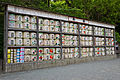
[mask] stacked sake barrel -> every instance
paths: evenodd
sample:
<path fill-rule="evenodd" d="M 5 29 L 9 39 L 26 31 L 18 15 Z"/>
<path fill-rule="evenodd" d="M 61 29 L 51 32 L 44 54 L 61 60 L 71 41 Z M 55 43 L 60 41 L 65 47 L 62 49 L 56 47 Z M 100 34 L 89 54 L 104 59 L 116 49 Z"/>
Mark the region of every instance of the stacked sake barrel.
<path fill-rule="evenodd" d="M 51 46 L 53 48 L 39 48 L 39 59 L 40 61 L 45 60 L 43 61 L 49 60 L 60 59 L 60 55 L 61 51 L 60 50 L 62 49 L 58 48 L 54 48 L 54 46 L 60 46 L 60 34 L 58 34 L 60 31 L 60 21 L 48 19 L 39 18 L 39 47 L 44 46 L 49 46 L 47 47 Z M 44 32 L 46 33 L 43 33 Z M 55 33 L 52 33 L 53 32 Z"/>
<path fill-rule="evenodd" d="M 80 34 L 88 35 L 92 35 L 92 33 L 93 35 L 92 26 L 84 25 L 80 24 L 79 26 L 80 28 L 79 32 L 80 30 Z"/>
<path fill-rule="evenodd" d="M 39 18 L 39 31 L 43 31 L 56 32 L 60 32 L 60 22 L 58 21 L 45 19 Z"/>
<path fill-rule="evenodd" d="M 63 32 L 62 37 L 62 47 L 63 45 L 62 52 L 63 52 L 62 57 L 63 59 L 74 58 L 78 58 L 79 56 L 79 50 L 78 45 L 79 47 L 79 41 L 78 43 L 79 38 L 78 35 L 74 35 L 74 34 L 78 34 L 78 24 L 70 22 L 66 22 L 62 21 L 61 23 L 62 29 L 62 34 Z M 67 48 L 64 48 L 65 47 Z M 70 48 L 71 47 L 73 48 Z"/>
<path fill-rule="evenodd" d="M 110 36 L 113 37 L 114 33 L 113 29 L 105 29 L 106 36 Z"/>
<path fill-rule="evenodd" d="M 37 46 L 36 33 L 37 28 L 36 17 L 32 16 L 21 15 L 15 14 L 17 15 L 13 14 L 9 14 L 9 16 L 8 20 L 9 18 L 8 25 L 9 23 L 8 28 L 8 46 L 11 46 L 9 47 L 7 53 L 8 51 L 7 59 L 8 57 L 8 63 L 22 63 L 32 61 L 36 61 L 37 59 L 37 55 L 36 57 L 37 51 L 37 49 L 35 48 L 24 48 L 24 46 L 31 46 L 35 47 Z"/>
<path fill-rule="evenodd" d="M 80 36 L 80 42 L 81 46 L 93 46 L 93 38 L 92 37 L 84 36 Z"/>
<path fill-rule="evenodd" d="M 81 56 L 84 57 L 93 56 L 93 48 L 81 48 Z"/>
<path fill-rule="evenodd" d="M 54 60 L 57 59 L 55 60 L 60 59 L 60 57 L 61 49 L 59 48 L 39 48 L 39 60 L 41 61 L 45 60 L 43 61 L 50 60 Z"/>
<path fill-rule="evenodd" d="M 95 37 L 95 46 L 105 46 L 105 38 L 97 37 Z"/>
<path fill-rule="evenodd" d="M 95 56 L 104 56 L 105 54 L 105 48 L 103 47 L 96 47 L 95 50 Z"/>
<path fill-rule="evenodd" d="M 79 29 L 80 35 L 80 40 L 81 50 L 80 48 L 81 53 L 81 57 L 84 57 L 93 56 L 93 47 L 92 49 L 93 43 L 93 39 L 92 34 L 93 36 L 93 32 L 92 28 L 93 30 L 92 26 L 80 24 L 79 27 L 80 31 Z"/>
<path fill-rule="evenodd" d="M 36 46 L 37 42 L 36 37 L 36 33 L 34 32 L 29 32 L 15 31 L 8 31 L 8 45 L 11 46 Z"/>
<path fill-rule="evenodd" d="M 44 18 L 33 16 L 24 15 L 14 14 L 9 14 L 8 19 L 8 33 L 7 38 L 8 36 L 8 44 L 7 59 L 8 63 L 21 63 L 28 62 L 41 61 L 56 60 L 61 58 L 62 59 L 66 59 L 82 57 L 95 56 L 101 56 L 107 54 L 114 54 L 114 30 L 109 28 L 105 28 L 81 23 L 76 23 L 76 22 L 53 19 Z"/>
<path fill-rule="evenodd" d="M 115 52 L 114 47 L 106 47 L 106 54 L 112 55 L 110 54 L 115 54 Z"/>
<path fill-rule="evenodd" d="M 78 54 L 79 50 L 78 48 L 63 48 L 62 51 L 63 53 L 62 58 L 66 59 L 71 58 L 78 58 L 79 56 L 79 52 Z"/>
<path fill-rule="evenodd" d="M 35 48 L 24 48 L 20 47 L 22 48 L 10 48 L 8 49 L 8 53 L 7 57 L 8 59 L 8 63 L 22 63 L 26 62 L 35 61 L 37 60 L 37 49 Z"/>
<path fill-rule="evenodd" d="M 106 45 L 109 46 L 114 46 L 114 39 L 112 38 L 106 38 Z"/>
<path fill-rule="evenodd" d="M 94 35 L 103 36 L 104 36 L 104 28 L 96 27 L 94 27 Z"/>
<path fill-rule="evenodd" d="M 107 45 L 106 50 L 106 54 L 111 55 L 111 54 L 115 54 L 114 39 L 114 30 L 112 29 L 105 29 L 105 33 L 107 34 L 105 34 L 107 38 L 106 39 L 106 47 Z"/>
<path fill-rule="evenodd" d="M 16 31 L 8 31 L 8 45 L 11 46 L 36 46 L 37 42 L 36 37 L 36 33 L 35 32 L 21 31 L 22 30 L 36 30 L 37 29 L 36 22 L 36 17 L 25 16 L 19 15 L 10 14 L 9 17 L 9 28 L 12 29 L 10 28 L 15 29 L 19 29 Z M 20 28 L 20 32 L 19 30 Z"/>
<path fill-rule="evenodd" d="M 65 33 L 70 33 L 77 34 L 78 32 L 78 25 L 73 23 L 65 22 L 60 23 L 62 24 L 62 32 Z"/>
<path fill-rule="evenodd" d="M 65 46 L 78 46 L 79 42 L 78 44 L 78 37 L 77 36 L 69 35 L 64 35 L 63 33 L 62 38 L 62 45 Z"/>
<path fill-rule="evenodd" d="M 39 33 L 39 46 L 60 46 L 60 34 L 53 34 L 43 33 Z"/>
<path fill-rule="evenodd" d="M 25 48 L 25 54 L 24 52 L 25 55 L 24 60 L 25 58 L 25 62 L 32 62 L 30 61 L 34 62 L 32 61 L 37 61 L 37 49 L 35 48 Z"/>

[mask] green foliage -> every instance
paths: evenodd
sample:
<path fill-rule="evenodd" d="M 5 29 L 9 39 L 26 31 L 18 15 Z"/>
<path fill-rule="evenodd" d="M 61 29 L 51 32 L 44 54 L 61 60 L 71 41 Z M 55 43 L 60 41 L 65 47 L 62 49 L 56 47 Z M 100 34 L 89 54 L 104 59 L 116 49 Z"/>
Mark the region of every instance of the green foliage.
<path fill-rule="evenodd" d="M 65 0 L 61 1 L 57 0 L 59 1 L 54 2 L 52 1 L 50 2 L 51 6 L 50 7 L 51 11 L 63 14 L 67 15 L 72 16 L 78 17 L 85 18 L 85 14 L 82 8 L 81 9 L 74 7 L 70 7 L 68 4 L 67 5 Z M 70 0 L 69 3 L 71 3 Z M 71 4 L 71 6 L 72 6 L 72 5 Z"/>
<path fill-rule="evenodd" d="M 120 45 L 120 35 L 117 31 L 116 33 L 115 31 L 116 40 Z"/>

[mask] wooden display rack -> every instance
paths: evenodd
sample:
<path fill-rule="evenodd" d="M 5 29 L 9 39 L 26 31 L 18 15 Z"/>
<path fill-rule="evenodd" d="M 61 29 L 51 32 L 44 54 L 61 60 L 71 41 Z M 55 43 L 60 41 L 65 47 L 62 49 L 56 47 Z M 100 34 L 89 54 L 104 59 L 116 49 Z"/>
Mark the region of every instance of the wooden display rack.
<path fill-rule="evenodd" d="M 51 13 L 42 11 L 40 11 L 42 14 L 46 13 L 46 15 L 45 16 L 39 15 L 38 16 L 37 12 L 39 12 L 39 10 L 34 9 L 26 8 L 19 6 L 10 5 L 6 5 L 5 13 L 5 17 L 4 32 L 4 67 L 5 65 L 4 70 L 6 72 L 18 71 L 27 70 L 31 70 L 29 69 L 20 69 L 12 70 L 12 66 L 10 69 L 10 66 L 15 65 L 13 66 L 18 65 L 19 65 L 19 68 L 21 64 L 23 67 L 24 63 L 26 65 L 30 64 L 28 65 L 36 65 L 41 64 L 43 63 L 39 63 L 39 48 L 60 48 L 61 50 L 61 58 L 60 62 L 62 66 L 62 61 L 66 61 L 62 58 L 63 51 L 62 53 L 62 48 L 74 48 L 78 47 L 79 49 L 79 58 L 81 61 L 81 53 L 80 49 L 83 48 L 93 48 L 93 55 L 94 53 L 93 57 L 95 57 L 95 47 L 104 47 L 105 49 L 105 56 L 107 56 L 106 51 L 106 47 L 114 47 L 115 50 L 115 46 L 116 45 L 112 46 L 107 46 L 106 43 L 106 38 L 114 38 L 114 42 L 115 40 L 115 27 L 116 26 L 112 25 L 105 24 L 108 25 L 108 26 L 103 25 L 100 26 L 100 24 L 104 24 L 105 23 L 101 23 L 95 24 L 91 22 L 92 23 L 87 23 L 91 21 L 88 20 L 80 19 L 81 20 L 84 22 L 78 21 L 74 21 L 80 18 L 77 18 L 64 15 Z M 36 62 L 32 62 L 18 63 L 14 63 L 8 64 L 7 61 L 7 49 L 10 48 L 21 48 L 19 47 L 30 48 L 37 48 L 37 60 Z M 37 46 L 8 46 L 7 41 L 8 43 L 8 31 L 21 31 L 25 32 L 23 31 L 32 32 L 36 32 L 37 36 Z M 33 16 L 37 17 L 37 30 L 29 30 L 17 29 L 9 28 L 8 21 L 8 16 L 10 13 L 15 14 L 25 15 Z M 69 22 L 74 23 L 79 25 L 81 24 L 88 25 L 92 26 L 92 33 L 93 35 L 90 35 L 80 34 L 79 29 L 80 31 L 80 27 L 78 25 L 78 34 L 66 33 L 62 32 L 62 27 L 61 23 L 62 21 L 67 22 Z M 44 33 L 60 34 L 60 46 L 39 46 L 39 40 L 38 35 L 39 37 L 39 32 Z M 60 21 L 60 32 L 55 32 L 43 31 L 39 31 L 39 25 L 38 27 L 39 23 L 38 23 L 39 18 L 48 19 L 50 19 Z M 73 35 L 78 36 L 78 38 L 79 46 L 62 46 L 62 34 L 69 35 Z M 93 46 L 81 46 L 80 41 L 80 36 L 91 36 L 93 39 Z M 103 46 L 95 46 L 95 42 L 94 38 L 96 37 L 100 37 L 105 39 L 105 42 L 104 40 L 105 45 Z M 104 28 L 104 36 L 94 35 L 94 25 L 95 27 L 99 27 Z M 114 35 L 113 37 L 109 36 L 111 37 L 105 35 L 105 29 L 113 29 L 114 31 Z M 61 19 L 55 18 L 57 17 L 53 18 L 52 19 L 49 15 L 48 17 L 46 16 L 47 14 L 50 15 L 50 14 L 53 15 L 62 16 Z M 23 10 L 22 9 L 27 11 L 28 12 L 30 11 L 35 12 L 35 15 L 33 12 L 32 15 L 29 14 L 21 11 L 19 10 Z M 74 20 L 70 20 L 68 19 L 67 21 L 67 18 L 74 18 Z M 35 68 L 30 68 L 32 69 L 41 68 L 39 67 L 33 67 Z M 62 19 L 63 16 L 66 19 Z M 78 59 L 76 61 L 81 62 Z M 110 26 L 113 26 L 111 27 L 107 27 Z M 55 61 L 59 62 L 58 60 Z M 75 63 L 75 60 L 74 61 L 73 63 Z M 43 68 L 46 66 L 41 67 Z M 45 61 L 42 62 L 45 63 Z M 48 68 L 50 66 L 49 64 Z M 52 61 L 47 61 L 50 62 Z M 115 44 L 115 41 L 114 43 Z"/>

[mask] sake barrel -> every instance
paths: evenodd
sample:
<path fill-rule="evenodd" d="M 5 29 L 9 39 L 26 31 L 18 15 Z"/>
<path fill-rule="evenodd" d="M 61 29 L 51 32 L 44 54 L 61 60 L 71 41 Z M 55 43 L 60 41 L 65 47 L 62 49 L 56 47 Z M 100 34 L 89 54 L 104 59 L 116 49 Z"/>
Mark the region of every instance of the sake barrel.
<path fill-rule="evenodd" d="M 44 34 L 43 33 L 39 33 L 39 39 L 44 39 Z"/>
<path fill-rule="evenodd" d="M 9 27 L 11 28 L 15 28 L 15 21 L 9 21 Z"/>
<path fill-rule="evenodd" d="M 54 54 L 54 59 L 60 59 L 60 54 Z"/>
<path fill-rule="evenodd" d="M 30 33 L 28 32 L 23 32 L 23 37 L 26 38 L 30 38 Z"/>
<path fill-rule="evenodd" d="M 69 27 L 69 22 L 65 22 L 65 26 L 68 27 Z"/>
<path fill-rule="evenodd" d="M 27 55 L 31 54 L 31 49 L 29 48 L 25 48 L 25 55 Z"/>
<path fill-rule="evenodd" d="M 44 54 L 49 54 L 50 52 L 49 53 L 49 48 L 44 48 Z"/>
<path fill-rule="evenodd" d="M 56 52 L 55 50 L 56 54 L 60 54 L 61 50 L 60 48 L 56 48 Z"/>
<path fill-rule="evenodd" d="M 69 58 L 73 58 L 73 54 L 71 53 L 67 55 L 69 55 Z"/>
<path fill-rule="evenodd" d="M 54 29 L 55 32 L 60 32 L 60 26 L 55 26 Z"/>
<path fill-rule="evenodd" d="M 37 55 L 37 49 L 35 48 L 31 48 L 31 54 L 36 55 Z"/>
<path fill-rule="evenodd" d="M 73 23 L 70 23 L 70 27 L 73 28 L 74 28 L 74 27 Z"/>
<path fill-rule="evenodd" d="M 62 27 L 65 26 L 65 22 L 62 21 L 61 23 Z"/>
<path fill-rule="evenodd" d="M 16 43 L 14 38 L 8 38 L 8 45 L 12 46 L 16 45 L 14 44 Z"/>
<path fill-rule="evenodd" d="M 60 46 L 60 40 L 55 40 L 55 46 Z"/>
<path fill-rule="evenodd" d="M 49 51 L 51 55 L 52 53 L 55 54 L 55 48 L 50 48 Z"/>
<path fill-rule="evenodd" d="M 31 23 L 36 23 L 36 17 L 31 17 Z"/>
<path fill-rule="evenodd" d="M 30 22 L 30 17 L 28 16 L 23 16 L 23 21 L 26 22 Z"/>
<path fill-rule="evenodd" d="M 40 24 L 39 27 L 39 31 L 44 31 L 44 27 L 43 24 Z"/>
<path fill-rule="evenodd" d="M 76 24 L 74 24 L 74 29 L 77 29 L 78 27 L 78 25 Z"/>
<path fill-rule="evenodd" d="M 50 45 L 50 44 L 49 40 L 44 40 L 44 45 L 46 46 Z"/>
<path fill-rule="evenodd" d="M 43 48 L 39 48 L 39 55 L 44 53 L 44 49 Z"/>
<path fill-rule="evenodd" d="M 65 35 L 65 40 L 70 40 L 70 36 L 69 35 Z"/>
<path fill-rule="evenodd" d="M 79 57 L 79 53 L 77 52 L 75 52 L 74 55 L 75 59 L 77 57 Z"/>
<path fill-rule="evenodd" d="M 50 20 L 50 25 L 55 25 L 55 21 L 54 20 Z"/>
<path fill-rule="evenodd" d="M 39 54 L 39 61 L 45 60 L 44 59 L 44 55 L 43 54 Z"/>
<path fill-rule="evenodd" d="M 49 60 L 50 59 L 50 55 L 48 54 L 44 54 L 44 60 Z"/>
<path fill-rule="evenodd" d="M 54 34 L 50 34 L 50 38 L 51 40 L 55 39 L 55 35 Z"/>
<path fill-rule="evenodd" d="M 16 31 L 16 38 L 22 38 L 23 37 L 23 33 L 20 31 Z"/>
<path fill-rule="evenodd" d="M 32 30 L 36 30 L 37 29 L 37 25 L 33 23 L 30 25 L 30 29 Z"/>
<path fill-rule="evenodd" d="M 55 34 L 55 39 L 60 39 L 60 35 L 59 34 Z"/>
<path fill-rule="evenodd" d="M 39 41 L 39 46 L 43 46 L 44 44 L 44 42 L 41 38 Z"/>
<path fill-rule="evenodd" d="M 48 19 L 44 19 L 44 23 L 43 21 L 44 25 L 49 25 L 50 23 Z"/>
<path fill-rule="evenodd" d="M 58 26 L 60 26 L 60 22 L 59 21 L 55 21 L 55 25 Z"/>
<path fill-rule="evenodd" d="M 8 37 L 11 38 L 15 38 L 15 31 L 8 31 Z"/>
<path fill-rule="evenodd" d="M 21 22 L 17 21 L 16 23 L 15 21 L 15 27 L 19 29 L 23 29 L 24 27 L 23 28 L 24 24 Z"/>
<path fill-rule="evenodd" d="M 30 38 L 36 38 L 36 33 L 32 32 L 30 34 Z"/>
<path fill-rule="evenodd" d="M 41 18 L 39 18 L 39 24 L 43 24 L 43 19 Z"/>
<path fill-rule="evenodd" d="M 50 46 L 54 46 L 55 44 L 55 40 L 49 40 L 49 42 Z M 45 44 L 46 44 L 46 43 L 45 42 Z"/>
<path fill-rule="evenodd" d="M 65 52 L 64 57 L 65 59 L 69 58 L 68 54 L 66 53 Z"/>
<path fill-rule="evenodd" d="M 75 49 L 74 48 L 70 48 L 70 53 L 74 53 L 75 51 Z"/>
<path fill-rule="evenodd" d="M 32 55 L 32 59 L 30 60 L 34 61 L 37 61 L 37 55 Z"/>
<path fill-rule="evenodd" d="M 49 34 L 44 34 L 44 39 L 49 39 Z"/>
<path fill-rule="evenodd" d="M 11 20 L 15 21 L 15 14 L 9 14 L 9 20 Z"/>
<path fill-rule="evenodd" d="M 19 21 L 22 22 L 23 20 L 23 19 L 22 15 L 16 15 L 15 19 L 17 20 L 15 21 Z"/>
<path fill-rule="evenodd" d="M 49 31 L 54 31 L 55 29 L 55 27 L 53 26 L 49 26 Z"/>
<path fill-rule="evenodd" d="M 25 55 L 24 59 L 25 61 L 26 62 L 30 62 L 31 60 L 31 56 L 29 55 Z"/>
<path fill-rule="evenodd" d="M 74 29 L 73 28 L 69 28 L 70 33 L 74 33 Z"/>
<path fill-rule="evenodd" d="M 37 40 L 35 39 L 31 39 L 31 46 L 36 46 L 37 44 Z"/>
<path fill-rule="evenodd" d="M 44 27 L 43 30 L 46 31 L 50 31 L 50 27 L 48 25 L 44 25 L 46 26 L 42 26 Z"/>
<path fill-rule="evenodd" d="M 63 25 L 62 30 L 62 32 L 65 32 L 65 27 Z"/>
<path fill-rule="evenodd" d="M 26 46 L 30 46 L 30 39 L 24 39 L 24 45 Z"/>

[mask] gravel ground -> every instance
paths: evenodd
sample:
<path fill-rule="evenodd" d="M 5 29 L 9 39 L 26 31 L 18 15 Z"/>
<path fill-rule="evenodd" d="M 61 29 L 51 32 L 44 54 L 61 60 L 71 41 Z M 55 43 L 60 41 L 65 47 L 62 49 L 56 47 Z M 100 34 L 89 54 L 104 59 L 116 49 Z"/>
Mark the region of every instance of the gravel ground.
<path fill-rule="evenodd" d="M 113 59 L 115 60 L 101 61 L 89 62 L 85 63 L 75 64 L 59 67 L 49 68 L 42 69 L 29 71 L 19 72 L 11 73 L 1 74 L 0 76 L 0 80 L 120 80 L 120 59 Z"/>

